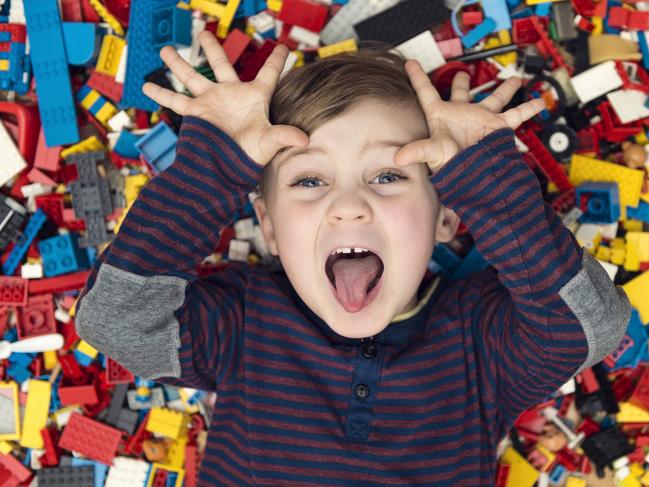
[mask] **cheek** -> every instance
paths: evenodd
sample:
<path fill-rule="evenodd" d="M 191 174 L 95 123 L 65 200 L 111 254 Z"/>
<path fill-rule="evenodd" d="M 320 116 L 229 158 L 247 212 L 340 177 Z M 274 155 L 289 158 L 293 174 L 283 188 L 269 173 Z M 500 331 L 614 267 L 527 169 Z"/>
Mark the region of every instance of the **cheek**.
<path fill-rule="evenodd" d="M 387 226 L 386 230 L 390 236 L 393 248 L 404 262 L 419 264 L 423 260 L 428 260 L 432 254 L 434 243 L 434 232 L 436 216 L 434 200 L 421 196 L 407 200 L 398 205 L 392 205 L 386 208 L 386 214 L 390 216 L 383 224 Z"/>

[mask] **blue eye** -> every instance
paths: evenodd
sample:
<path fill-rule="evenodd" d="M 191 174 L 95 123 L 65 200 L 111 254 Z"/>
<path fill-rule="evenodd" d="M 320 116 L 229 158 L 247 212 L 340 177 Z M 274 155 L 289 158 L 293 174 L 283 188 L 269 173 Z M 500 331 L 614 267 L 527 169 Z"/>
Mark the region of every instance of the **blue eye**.
<path fill-rule="evenodd" d="M 392 171 L 384 171 L 375 177 L 372 181 L 383 178 L 383 183 L 390 183 L 408 179 L 406 175 Z M 317 177 L 308 176 L 297 180 L 290 185 L 291 187 L 295 186 L 299 186 L 307 188 L 312 188 L 322 186 L 322 185 L 316 183 L 322 181 Z M 383 176 L 391 176 L 386 180 Z M 316 184 L 309 184 L 314 182 Z"/>
<path fill-rule="evenodd" d="M 377 177 L 377 178 L 381 178 L 384 176 L 393 176 L 386 182 L 394 182 L 398 181 L 402 179 L 407 179 L 406 177 L 398 173 L 390 171 L 380 173 Z"/>

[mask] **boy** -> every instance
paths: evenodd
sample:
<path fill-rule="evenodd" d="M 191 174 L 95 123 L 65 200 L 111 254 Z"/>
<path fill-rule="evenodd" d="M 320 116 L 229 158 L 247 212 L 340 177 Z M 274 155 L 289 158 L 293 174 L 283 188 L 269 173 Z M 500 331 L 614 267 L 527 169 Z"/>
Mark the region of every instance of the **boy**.
<path fill-rule="evenodd" d="M 213 84 L 198 74 L 169 46 L 161 51 L 162 59 L 193 94 L 192 98 L 146 83 L 144 93 L 184 116 L 174 164 L 147 184 L 125 219 L 117 237 L 98 260 L 77 304 L 76 326 L 81 337 L 143 378 L 218 392 L 200 475 L 201 485 L 492 485 L 495 471 L 496 446 L 522 410 L 544 399 L 571 377 L 604 358 L 621 341 L 630 313 L 630 303 L 597 262 L 583 250 L 542 198 L 538 181 L 516 151 L 512 129 L 542 110 L 542 103 L 534 100 L 500 114 L 521 83 L 508 79 L 484 102 L 468 104 L 468 76 L 456 76 L 450 102 L 442 101 L 420 66 L 387 53 L 328 58 L 290 72 L 277 84 L 288 50 L 278 45 L 252 83 L 241 83 L 214 36 L 203 32 L 199 38 L 218 82 Z M 232 261 L 224 271 L 198 280 L 196 267 L 217 245 L 220 233 L 259 182 L 261 194 L 253 203 L 267 247 L 283 264 L 280 272 Z M 493 267 L 456 283 L 426 271 L 435 242 L 452 240 L 460 219 L 468 226 L 482 255 Z"/>

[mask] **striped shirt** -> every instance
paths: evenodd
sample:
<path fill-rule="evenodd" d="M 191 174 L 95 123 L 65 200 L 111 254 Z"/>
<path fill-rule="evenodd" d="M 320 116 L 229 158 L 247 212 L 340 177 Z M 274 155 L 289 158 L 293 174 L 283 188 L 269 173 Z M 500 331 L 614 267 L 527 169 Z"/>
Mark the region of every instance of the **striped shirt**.
<path fill-rule="evenodd" d="M 175 162 L 143 187 L 114 240 L 97 259 L 77 304 L 76 327 L 82 338 L 141 377 L 177 385 L 218 392 L 199 475 L 199 485 L 375 486 L 380 485 L 493 485 L 497 444 L 523 410 L 542 401 L 578 372 L 598 362 L 615 349 L 624 334 L 630 313 L 629 300 L 593 257 L 584 252 L 550 206 L 544 202 L 538 180 L 517 152 L 513 131 L 500 128 L 453 158 L 430 178 L 443 204 L 458 213 L 490 267 L 456 282 L 428 271 L 419 287 L 419 304 L 412 312 L 397 317 L 377 336 L 353 340 L 338 335 L 300 299 L 284 272 L 233 261 L 212 275 L 198 277 L 197 267 L 218 245 L 220 230 L 229 225 L 264 171 L 224 131 L 199 118 L 185 117 L 180 131 Z"/>

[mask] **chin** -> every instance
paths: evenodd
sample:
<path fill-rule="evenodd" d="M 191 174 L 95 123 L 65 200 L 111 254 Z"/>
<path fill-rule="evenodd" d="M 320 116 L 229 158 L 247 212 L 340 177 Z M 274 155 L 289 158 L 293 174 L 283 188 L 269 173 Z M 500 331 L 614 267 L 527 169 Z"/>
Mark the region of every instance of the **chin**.
<path fill-rule="evenodd" d="M 341 309 L 343 316 L 340 316 L 340 313 L 336 313 L 339 317 L 335 318 L 331 321 L 327 320 L 326 321 L 330 328 L 338 334 L 347 338 L 356 339 L 364 338 L 377 335 L 389 325 L 390 320 L 378 318 L 376 311 L 367 313 L 366 316 L 360 316 L 362 312 L 352 314 L 348 313 Z M 330 324 L 335 321 L 336 327 Z"/>

